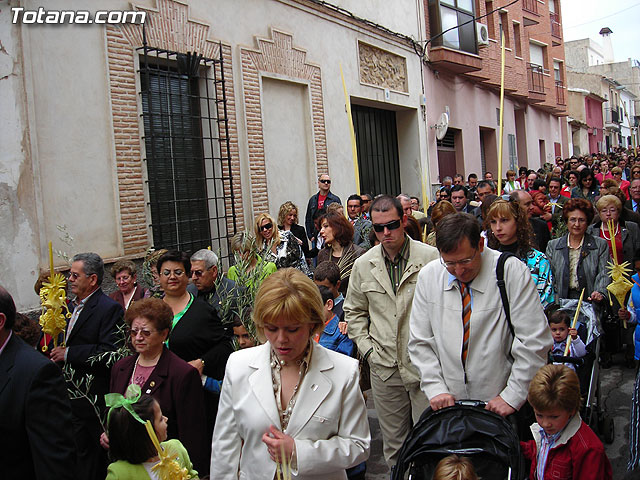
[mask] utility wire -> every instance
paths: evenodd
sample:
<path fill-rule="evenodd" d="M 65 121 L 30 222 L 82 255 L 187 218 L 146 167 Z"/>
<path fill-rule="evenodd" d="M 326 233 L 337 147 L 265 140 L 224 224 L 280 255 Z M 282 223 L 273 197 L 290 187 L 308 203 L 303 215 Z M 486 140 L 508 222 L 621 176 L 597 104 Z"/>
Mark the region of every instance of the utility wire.
<path fill-rule="evenodd" d="M 640 5 L 640 3 L 635 3 L 637 4 L 632 5 L 617 12 L 601 17 L 595 19 L 590 21 L 575 25 L 569 26 L 564 25 L 564 28 L 568 30 L 569 29 L 575 28 L 593 23 L 601 21 L 619 14 L 636 7 Z"/>

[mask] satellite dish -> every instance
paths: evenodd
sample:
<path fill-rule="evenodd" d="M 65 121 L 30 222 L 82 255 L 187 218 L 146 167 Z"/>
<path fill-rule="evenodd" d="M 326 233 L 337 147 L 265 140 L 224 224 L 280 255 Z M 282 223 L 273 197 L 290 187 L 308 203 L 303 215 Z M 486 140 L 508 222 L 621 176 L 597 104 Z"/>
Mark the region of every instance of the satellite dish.
<path fill-rule="evenodd" d="M 436 128 L 436 136 L 437 140 L 442 140 L 445 136 L 448 129 L 449 121 L 449 117 L 448 113 L 444 112 L 440 115 L 437 123 L 432 128 Z"/>

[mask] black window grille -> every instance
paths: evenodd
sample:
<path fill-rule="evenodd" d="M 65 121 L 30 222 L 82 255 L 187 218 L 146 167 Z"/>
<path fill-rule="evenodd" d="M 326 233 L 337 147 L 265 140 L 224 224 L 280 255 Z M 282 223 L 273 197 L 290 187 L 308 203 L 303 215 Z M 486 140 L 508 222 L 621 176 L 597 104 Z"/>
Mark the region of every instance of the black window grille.
<path fill-rule="evenodd" d="M 138 49 L 140 56 L 140 72 L 148 192 L 153 244 L 156 248 L 175 248 L 189 252 L 209 247 L 224 259 L 229 259 L 229 239 L 236 231 L 236 220 L 229 150 L 229 138 L 222 49 L 219 58 L 211 59 L 195 53 L 179 53 L 147 46 L 145 41 L 144 46 Z"/>
<path fill-rule="evenodd" d="M 398 144 L 395 112 L 352 104 L 352 110 L 358 157 L 360 188 L 363 193 L 396 195 L 400 193 L 400 174 L 398 150 Z"/>

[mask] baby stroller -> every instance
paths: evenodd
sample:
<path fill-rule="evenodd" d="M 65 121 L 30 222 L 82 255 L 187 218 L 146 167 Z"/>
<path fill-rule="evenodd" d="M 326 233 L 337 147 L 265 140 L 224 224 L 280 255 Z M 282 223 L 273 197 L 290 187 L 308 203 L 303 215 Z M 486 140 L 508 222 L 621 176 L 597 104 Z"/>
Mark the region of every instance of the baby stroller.
<path fill-rule="evenodd" d="M 575 365 L 580 384 L 583 401 L 581 416 L 593 431 L 602 436 L 606 443 L 612 443 L 614 438 L 614 419 L 605 412 L 600 384 L 599 365 L 598 359 L 600 354 L 602 335 L 602 331 L 600 323 L 592 305 L 588 302 L 583 301 L 581 305 L 577 328 L 578 334 L 586 346 L 587 356 L 580 358 L 575 358 L 556 355 L 550 355 L 551 361 L 555 363 L 570 363 Z M 566 299 L 560 299 L 560 310 L 568 312 L 573 320 L 578 300 Z"/>
<path fill-rule="evenodd" d="M 468 400 L 458 402 L 453 406 L 434 411 L 429 408 L 425 411 L 406 439 L 399 453 L 399 458 L 392 474 L 392 480 L 431 480 L 438 462 L 444 457 L 454 454 L 470 458 L 478 475 L 482 478 L 496 480 L 522 480 L 526 474 L 517 435 L 509 420 L 485 409 L 486 403 Z"/>

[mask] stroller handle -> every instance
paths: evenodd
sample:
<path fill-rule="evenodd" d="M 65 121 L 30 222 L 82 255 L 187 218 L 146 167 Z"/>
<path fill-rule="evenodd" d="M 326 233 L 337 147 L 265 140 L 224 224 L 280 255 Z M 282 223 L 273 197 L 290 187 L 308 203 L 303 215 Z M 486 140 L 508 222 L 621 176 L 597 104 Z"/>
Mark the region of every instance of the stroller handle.
<path fill-rule="evenodd" d="M 460 406 L 468 406 L 480 408 L 485 408 L 488 402 L 477 400 L 463 399 L 465 400 L 457 400 L 455 401 L 455 405 Z"/>

